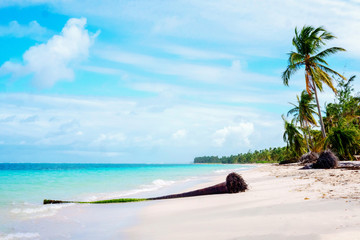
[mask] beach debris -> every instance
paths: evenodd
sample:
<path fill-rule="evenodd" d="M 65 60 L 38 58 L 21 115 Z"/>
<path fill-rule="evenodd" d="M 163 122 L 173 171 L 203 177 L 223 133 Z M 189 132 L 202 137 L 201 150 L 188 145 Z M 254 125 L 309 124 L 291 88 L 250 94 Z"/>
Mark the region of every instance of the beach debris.
<path fill-rule="evenodd" d="M 149 199 L 133 198 L 122 198 L 120 199 L 101 200 L 97 201 L 70 201 L 56 200 L 44 199 L 43 202 L 44 205 L 49 204 L 56 204 L 69 203 L 92 204 L 96 204 L 115 203 L 119 203 L 132 202 L 136 202 L 145 201 Z"/>
<path fill-rule="evenodd" d="M 338 166 L 338 168 L 349 170 L 355 170 L 354 173 L 358 173 L 358 170 L 360 170 L 360 163 L 352 162 L 340 162 Z"/>
<path fill-rule="evenodd" d="M 90 202 L 80 201 L 68 201 L 56 200 L 44 199 L 43 204 L 50 204 L 73 203 L 82 203 L 95 204 L 114 203 L 135 202 L 153 200 L 157 200 L 177 198 L 191 197 L 203 195 L 219 194 L 245 192 L 248 188 L 248 186 L 244 179 L 238 173 L 232 172 L 226 177 L 226 181 L 222 183 L 212 186 L 188 192 L 177 194 L 167 195 L 159 197 L 149 198 L 125 198 L 105 200 L 95 201 Z"/>
<path fill-rule="evenodd" d="M 279 165 L 285 165 L 294 164 L 298 162 L 299 161 L 295 158 L 290 159 L 284 160 L 279 162 Z"/>
<path fill-rule="evenodd" d="M 300 161 L 301 164 L 311 164 L 316 162 L 319 157 L 319 154 L 315 152 L 311 152 L 313 151 L 306 153 L 301 156 L 299 161 Z"/>
<path fill-rule="evenodd" d="M 321 153 L 318 159 L 312 166 L 312 168 L 319 169 L 329 169 L 336 168 L 338 165 L 339 160 L 337 156 L 330 150 L 325 150 L 325 151 Z"/>
<path fill-rule="evenodd" d="M 314 164 L 308 164 L 303 167 L 299 169 L 301 170 L 312 169 L 312 165 Z"/>

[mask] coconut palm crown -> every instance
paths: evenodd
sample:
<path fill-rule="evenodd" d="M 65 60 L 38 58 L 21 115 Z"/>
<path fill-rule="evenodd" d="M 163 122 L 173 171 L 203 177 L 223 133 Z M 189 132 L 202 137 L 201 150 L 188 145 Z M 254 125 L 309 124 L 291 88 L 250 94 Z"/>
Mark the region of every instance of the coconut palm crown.
<path fill-rule="evenodd" d="M 317 123 L 313 115 L 313 114 L 317 115 L 316 111 L 314 110 L 316 106 L 316 105 L 311 102 L 315 99 L 304 90 L 301 94 L 301 97 L 297 96 L 297 104 L 291 103 L 289 103 L 295 107 L 288 111 L 288 115 L 290 114 L 294 115 L 295 118 L 298 123 L 299 121 L 303 128 L 307 123 L 309 123 L 315 125 L 317 125 Z"/>
<path fill-rule="evenodd" d="M 325 44 L 326 41 L 334 39 L 334 35 L 327 31 L 322 27 L 315 28 L 312 26 L 304 26 L 299 33 L 297 28 L 295 28 L 295 35 L 292 41 L 292 45 L 295 47 L 296 51 L 291 51 L 289 54 L 288 66 L 282 75 L 282 78 L 284 85 L 288 86 L 290 78 L 295 72 L 303 67 L 305 68 L 305 75 L 306 89 L 309 95 L 315 94 L 323 138 L 327 137 L 326 136 L 317 94 L 317 89 L 323 92 L 323 83 L 329 87 L 336 93 L 336 89 L 333 84 L 333 80 L 330 75 L 338 76 L 345 79 L 342 75 L 330 68 L 324 58 L 340 51 L 345 51 L 345 49 L 338 47 L 333 47 L 322 50 L 322 48 Z"/>
<path fill-rule="evenodd" d="M 291 103 L 290 104 L 294 106 L 291 110 L 289 110 L 287 115 L 292 114 L 294 117 L 296 122 L 299 122 L 301 127 L 304 132 L 304 134 L 308 150 L 310 153 L 309 141 L 311 141 L 310 130 L 310 124 L 315 125 L 317 125 L 316 121 L 313 115 L 313 114 L 317 115 L 316 111 L 315 110 L 316 106 L 313 102 L 314 98 L 310 95 L 304 90 L 301 94 L 301 97 L 297 96 L 297 104 Z M 308 135 L 308 137 L 306 133 L 305 130 L 307 131 Z"/>

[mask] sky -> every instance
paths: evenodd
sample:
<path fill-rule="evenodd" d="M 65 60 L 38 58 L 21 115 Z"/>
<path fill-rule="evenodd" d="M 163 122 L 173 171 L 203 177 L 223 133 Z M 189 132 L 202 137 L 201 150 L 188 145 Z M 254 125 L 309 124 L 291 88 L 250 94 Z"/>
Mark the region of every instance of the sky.
<path fill-rule="evenodd" d="M 348 51 L 327 58 L 329 66 L 348 77 L 359 74 L 360 56 L 360 0 L 289 0 L 285 1 L 195 0 L 150 1 L 144 0 L 119 1 L 115 0 L 0 0 L 0 162 L 65 162 L 116 163 L 191 163 L 196 156 L 212 155 L 225 156 L 272 147 L 284 147 L 282 114 L 286 114 L 305 86 L 304 74 L 302 70 L 291 79 L 289 88 L 283 85 L 281 75 L 287 65 L 288 53 L 294 49 L 291 43 L 295 27 L 301 28 L 305 25 L 323 26 L 338 38 L 328 43 L 326 47 L 339 46 Z M 334 100 L 334 93 L 326 87 L 320 97 L 321 106 Z M 360 89 L 359 80 L 355 80 L 355 91 Z"/>

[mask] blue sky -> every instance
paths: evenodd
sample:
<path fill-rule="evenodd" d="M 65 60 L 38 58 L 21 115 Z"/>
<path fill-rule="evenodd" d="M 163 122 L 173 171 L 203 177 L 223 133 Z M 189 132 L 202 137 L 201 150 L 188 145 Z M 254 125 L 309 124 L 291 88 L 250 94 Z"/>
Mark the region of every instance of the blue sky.
<path fill-rule="evenodd" d="M 212 155 L 227 155 L 270 147 L 285 146 L 282 140 L 283 126 L 281 115 L 290 109 L 289 102 L 293 102 L 304 87 L 303 71 L 293 77 L 289 87 L 283 86 L 280 76 L 287 63 L 287 53 L 293 50 L 291 43 L 295 28 L 305 25 L 322 26 L 339 37 L 327 45 L 344 47 L 348 51 L 327 59 L 333 68 L 346 76 L 359 75 L 360 51 L 360 1 L 321 0 L 287 1 L 197 1 L 178 1 L 52 0 L 1 0 L 0 8 L 0 162 L 49 162 L 190 163 L 195 156 Z M 320 95 L 321 104 L 333 101 L 334 95 L 329 88 Z M 359 89 L 360 83 L 356 80 L 355 89 Z"/>

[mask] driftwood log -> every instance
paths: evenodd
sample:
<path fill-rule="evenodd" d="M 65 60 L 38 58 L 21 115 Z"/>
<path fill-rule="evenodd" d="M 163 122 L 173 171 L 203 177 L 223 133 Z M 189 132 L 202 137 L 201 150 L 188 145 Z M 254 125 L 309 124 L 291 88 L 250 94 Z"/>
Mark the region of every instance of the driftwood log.
<path fill-rule="evenodd" d="M 228 175 L 225 182 L 212 186 L 205 188 L 183 193 L 150 198 L 127 198 L 104 200 L 90 202 L 72 201 L 52 200 L 44 199 L 43 204 L 50 204 L 71 203 L 87 203 L 96 204 L 111 203 L 130 202 L 134 202 L 152 200 L 157 200 L 177 198 L 191 197 L 203 195 L 234 193 L 243 192 L 248 189 L 248 185 L 244 180 L 239 174 L 233 172 Z"/>

